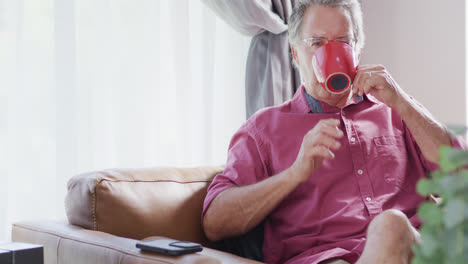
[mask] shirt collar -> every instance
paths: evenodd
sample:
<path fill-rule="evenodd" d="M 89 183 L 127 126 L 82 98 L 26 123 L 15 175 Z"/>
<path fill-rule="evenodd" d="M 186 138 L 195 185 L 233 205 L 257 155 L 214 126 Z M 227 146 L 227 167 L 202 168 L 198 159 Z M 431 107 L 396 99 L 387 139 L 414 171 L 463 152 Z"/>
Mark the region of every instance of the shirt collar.
<path fill-rule="evenodd" d="M 291 106 L 293 111 L 296 112 L 303 113 L 307 113 L 311 112 L 311 109 L 308 104 L 305 97 L 305 88 L 303 84 L 301 84 L 301 86 L 297 90 L 294 96 L 291 101 Z"/>
<path fill-rule="evenodd" d="M 378 99 L 373 96 L 369 94 L 366 94 L 365 93 L 364 98 L 368 98 L 367 99 L 375 104 L 377 104 L 381 103 Z"/>
<path fill-rule="evenodd" d="M 320 101 L 316 100 L 315 98 L 310 95 L 304 90 L 304 95 L 309 107 L 311 111 L 309 112 L 314 113 L 323 113 L 323 109 L 321 104 Z"/>
<path fill-rule="evenodd" d="M 310 113 L 324 113 L 337 112 L 341 109 L 329 105 L 314 98 L 305 91 L 305 86 L 302 84 L 295 94 L 292 100 L 292 107 L 295 112 Z M 355 95 L 351 100 L 345 107 L 353 104 L 357 104 L 363 101 L 369 101 L 373 103 L 380 103 L 373 95 L 366 94 L 362 96 Z"/>

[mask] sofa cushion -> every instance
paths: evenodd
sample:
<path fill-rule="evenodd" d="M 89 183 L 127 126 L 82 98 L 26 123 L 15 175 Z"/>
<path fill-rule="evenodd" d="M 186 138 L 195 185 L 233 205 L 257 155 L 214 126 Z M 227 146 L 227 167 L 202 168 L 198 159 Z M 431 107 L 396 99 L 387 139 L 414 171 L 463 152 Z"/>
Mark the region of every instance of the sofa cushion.
<path fill-rule="evenodd" d="M 119 236 L 137 239 L 141 239 L 151 236 L 162 236 L 205 244 L 206 240 L 203 234 L 201 226 L 201 212 L 207 188 L 214 176 L 222 171 L 223 167 L 202 167 L 198 168 L 160 168 L 138 169 L 121 169 L 107 170 L 77 175 L 68 181 L 68 191 L 65 202 L 67 216 L 70 223 L 88 229 L 100 231 Z"/>

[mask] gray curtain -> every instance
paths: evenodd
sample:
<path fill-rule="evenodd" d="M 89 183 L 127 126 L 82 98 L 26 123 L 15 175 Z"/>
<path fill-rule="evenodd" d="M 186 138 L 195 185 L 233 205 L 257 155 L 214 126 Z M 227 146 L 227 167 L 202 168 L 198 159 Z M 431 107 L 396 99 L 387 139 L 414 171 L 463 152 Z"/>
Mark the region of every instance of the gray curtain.
<path fill-rule="evenodd" d="M 207 5 L 221 18 L 239 32 L 253 37 L 251 43 L 247 60 L 245 84 L 246 93 L 246 113 L 248 118 L 258 110 L 262 108 L 280 104 L 293 97 L 295 91 L 300 84 L 299 72 L 293 68 L 290 56 L 290 50 L 288 42 L 287 23 L 288 18 L 292 11 L 295 0 L 201 0 Z"/>

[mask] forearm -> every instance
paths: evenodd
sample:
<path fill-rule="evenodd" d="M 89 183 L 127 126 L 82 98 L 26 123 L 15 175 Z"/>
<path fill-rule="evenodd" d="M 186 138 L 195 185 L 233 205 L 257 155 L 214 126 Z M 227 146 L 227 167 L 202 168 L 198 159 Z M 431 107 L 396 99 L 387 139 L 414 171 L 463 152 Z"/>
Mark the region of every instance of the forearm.
<path fill-rule="evenodd" d="M 227 189 L 219 194 L 212 202 L 207 211 L 204 217 L 204 229 L 207 236 L 210 240 L 215 241 L 228 237 L 241 235 L 247 232 L 262 222 L 284 198 L 298 186 L 299 181 L 295 180 L 292 169 L 288 169 L 267 179 L 252 185 Z"/>
<path fill-rule="evenodd" d="M 431 162 L 438 163 L 438 152 L 440 147 L 444 145 L 450 145 L 450 138 L 444 126 L 430 116 L 418 105 L 406 95 L 405 95 L 396 110 L 405 122 L 407 126 L 425 158 Z"/>

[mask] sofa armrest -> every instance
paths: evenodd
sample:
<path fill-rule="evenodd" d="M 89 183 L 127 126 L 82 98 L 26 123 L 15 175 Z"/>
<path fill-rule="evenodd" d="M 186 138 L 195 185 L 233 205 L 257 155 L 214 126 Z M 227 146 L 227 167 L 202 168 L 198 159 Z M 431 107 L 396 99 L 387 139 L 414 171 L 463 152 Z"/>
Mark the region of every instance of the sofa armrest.
<path fill-rule="evenodd" d="M 120 263 L 144 264 L 161 263 L 208 263 L 260 263 L 254 261 L 205 247 L 201 252 L 175 257 L 142 251 L 135 246 L 137 240 L 120 237 L 97 231 L 88 230 L 72 225 L 64 223 L 51 221 L 37 221 L 33 222 L 18 222 L 13 225 L 12 234 L 12 240 L 16 242 L 24 242 L 44 245 L 44 255 L 45 263 L 52 264 L 61 264 Z"/>
<path fill-rule="evenodd" d="M 65 204 L 67 216 L 70 223 L 87 229 L 101 231 L 119 236 L 137 239 L 141 239 L 151 236 L 162 236 L 205 244 L 206 240 L 203 234 L 201 226 L 201 212 L 207 188 L 216 174 L 222 172 L 223 167 L 210 167 L 188 168 L 158 168 L 136 169 L 116 169 L 87 173 L 75 176 L 69 180 Z"/>

